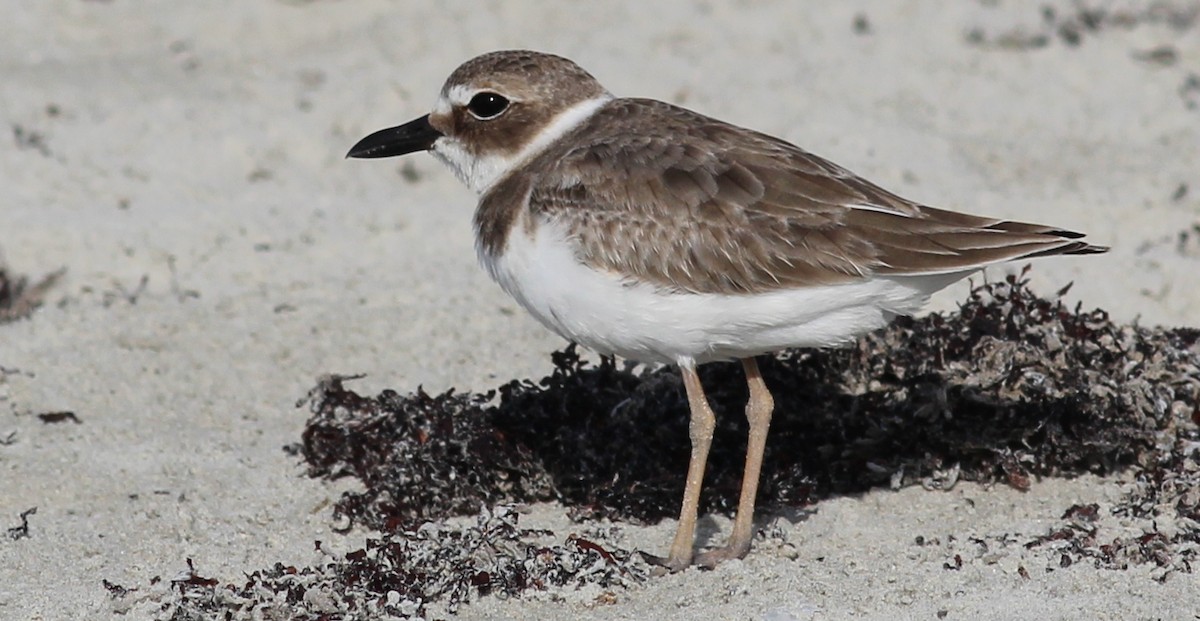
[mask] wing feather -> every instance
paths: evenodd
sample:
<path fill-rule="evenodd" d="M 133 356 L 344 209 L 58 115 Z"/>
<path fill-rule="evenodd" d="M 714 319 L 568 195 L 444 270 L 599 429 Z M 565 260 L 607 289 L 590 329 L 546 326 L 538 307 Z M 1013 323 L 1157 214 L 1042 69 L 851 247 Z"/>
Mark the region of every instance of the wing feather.
<path fill-rule="evenodd" d="M 887 191 L 826 160 L 773 137 L 749 131 L 664 103 L 651 100 L 620 99 L 612 101 L 556 148 L 546 150 L 528 170 L 546 169 L 545 174 L 529 179 L 529 208 L 535 216 L 562 224 L 576 243 L 578 258 L 594 267 L 667 289 L 700 293 L 752 293 L 792 287 L 853 282 L 875 274 L 908 275 L 968 272 L 1001 261 L 1054 254 L 1087 254 L 1107 250 L 1077 240 L 1080 234 L 1051 227 L 969 215 L 919 205 Z"/>

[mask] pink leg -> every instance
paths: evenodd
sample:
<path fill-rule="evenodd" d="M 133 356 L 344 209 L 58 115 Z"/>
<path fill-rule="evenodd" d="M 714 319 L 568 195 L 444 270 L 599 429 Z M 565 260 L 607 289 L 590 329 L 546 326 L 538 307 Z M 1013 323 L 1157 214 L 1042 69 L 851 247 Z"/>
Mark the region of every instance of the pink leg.
<path fill-rule="evenodd" d="M 698 508 L 703 478 L 715 424 L 715 416 L 708 402 L 693 365 L 681 365 L 681 372 L 690 406 L 690 420 L 689 431 L 692 447 L 679 521 L 674 539 L 667 558 L 646 557 L 652 562 L 675 572 L 688 567 L 692 562 Z"/>
<path fill-rule="evenodd" d="M 753 517 L 767 435 L 774 406 L 774 401 L 764 381 L 754 358 L 742 359 L 749 388 L 749 398 L 746 408 L 746 413 L 749 424 L 749 434 L 741 493 L 732 533 L 726 546 L 703 553 L 697 557 L 696 563 L 703 566 L 712 567 L 725 560 L 745 557 L 750 548 L 753 535 Z"/>

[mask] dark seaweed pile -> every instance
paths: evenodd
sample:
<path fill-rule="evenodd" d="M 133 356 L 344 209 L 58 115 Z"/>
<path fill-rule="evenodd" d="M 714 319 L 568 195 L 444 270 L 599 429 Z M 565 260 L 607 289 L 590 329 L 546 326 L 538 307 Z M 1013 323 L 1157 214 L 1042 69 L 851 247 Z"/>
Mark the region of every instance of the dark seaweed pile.
<path fill-rule="evenodd" d="M 902 319 L 842 350 L 792 350 L 760 362 L 776 401 L 759 500 L 767 506 L 801 506 L 830 495 L 861 492 L 876 486 L 947 486 L 960 479 L 1027 487 L 1031 477 L 1107 473 L 1129 465 L 1147 465 L 1183 431 L 1193 432 L 1200 395 L 1196 330 L 1113 325 L 1104 311 L 1082 312 L 1033 295 L 1019 279 L 977 287 L 956 314 Z M 384 394 L 368 399 L 346 389 L 339 378 L 329 378 L 312 394 L 312 412 L 300 449 L 315 477 L 357 476 L 367 489 L 346 494 L 335 508 L 339 515 L 384 532 L 432 518 L 472 512 L 481 504 L 555 499 L 571 507 L 576 516 L 651 521 L 676 515 L 689 451 L 686 398 L 675 368 L 631 372 L 606 359 L 592 367 L 571 348 L 555 354 L 553 374 L 539 381 L 509 382 L 493 394 Z M 718 418 L 701 510 L 732 512 L 740 484 L 747 425 L 742 414 L 747 391 L 739 364 L 703 365 L 700 373 Z"/>

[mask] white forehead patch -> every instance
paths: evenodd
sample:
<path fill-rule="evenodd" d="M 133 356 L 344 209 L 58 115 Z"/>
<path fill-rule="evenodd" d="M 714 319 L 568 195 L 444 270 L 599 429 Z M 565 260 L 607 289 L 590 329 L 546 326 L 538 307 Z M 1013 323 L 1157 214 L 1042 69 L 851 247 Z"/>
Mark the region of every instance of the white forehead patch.
<path fill-rule="evenodd" d="M 480 89 L 473 88 L 463 85 L 453 85 L 448 89 L 444 96 L 452 106 L 464 106 L 478 93 Z"/>
<path fill-rule="evenodd" d="M 436 100 L 432 110 L 432 114 L 438 116 L 449 116 L 455 107 L 463 107 L 467 105 L 474 96 L 480 89 L 471 88 L 463 85 L 453 85 L 440 94 Z"/>
<path fill-rule="evenodd" d="M 435 116 L 444 117 L 449 116 L 452 111 L 452 105 L 449 99 L 443 95 L 439 95 L 433 107 L 431 114 Z"/>

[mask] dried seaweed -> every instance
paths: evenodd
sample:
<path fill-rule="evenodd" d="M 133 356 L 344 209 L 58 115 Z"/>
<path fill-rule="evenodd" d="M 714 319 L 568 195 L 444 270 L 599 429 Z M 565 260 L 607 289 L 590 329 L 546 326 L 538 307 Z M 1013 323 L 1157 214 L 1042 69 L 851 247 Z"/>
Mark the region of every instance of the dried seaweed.
<path fill-rule="evenodd" d="M 19 518 L 21 523 L 17 526 L 8 528 L 6 531 L 7 536 L 14 541 L 30 537 L 30 533 L 29 516 L 37 513 L 37 507 L 35 506 L 20 513 Z"/>
<path fill-rule="evenodd" d="M 1127 31 L 1145 25 L 1153 24 L 1165 26 L 1177 32 L 1187 31 L 1200 20 L 1200 4 L 1190 0 L 1177 1 L 1163 0 L 1113 7 L 1110 3 L 1073 0 L 1069 2 L 1059 2 L 1057 8 L 1051 3 L 1027 5 L 1030 9 L 1037 10 L 1040 18 L 1036 26 L 1014 28 L 1003 32 L 988 34 L 983 27 L 971 28 L 965 37 L 970 45 L 1011 50 L 1029 50 L 1047 47 L 1056 41 L 1069 47 L 1079 47 L 1088 39 L 1108 31 Z"/>
<path fill-rule="evenodd" d="M 1200 454 L 1200 437 L 1192 430 L 1176 441 L 1172 449 L 1159 455 L 1162 461 L 1135 470 L 1132 482 L 1126 485 L 1122 499 L 1104 511 L 1096 504 L 1073 507 L 1064 514 L 1061 523 L 1026 544 L 1026 548 L 1042 548 L 1060 557 L 1062 567 L 1079 562 L 1089 562 L 1097 568 L 1125 569 L 1133 565 L 1150 564 L 1154 566 L 1154 579 L 1164 581 L 1175 572 L 1191 573 L 1200 553 Z M 1101 523 L 1106 516 L 1121 518 L 1125 525 L 1121 528 L 1107 528 Z"/>
<path fill-rule="evenodd" d="M 66 269 L 60 269 L 31 284 L 27 277 L 14 275 L 8 272 L 4 267 L 0 265 L 0 324 L 16 321 L 27 317 L 43 303 L 46 294 L 61 278 Z"/>
<path fill-rule="evenodd" d="M 1082 312 L 1033 295 L 1018 278 L 977 287 L 956 314 L 900 320 L 844 349 L 788 351 L 759 363 L 777 401 L 759 497 L 767 505 L 801 506 L 829 495 L 860 492 L 879 485 L 945 487 L 960 479 L 1028 487 L 1031 477 L 1108 473 L 1124 466 L 1149 464 L 1184 429 L 1194 429 L 1193 415 L 1200 400 L 1195 329 L 1166 330 L 1114 325 L 1103 311 Z M 347 493 L 337 505 L 338 514 L 385 531 L 406 523 L 460 513 L 483 502 L 558 500 L 570 506 L 575 516 L 651 521 L 675 515 L 688 454 L 686 400 L 676 370 L 621 370 L 611 359 L 589 366 L 570 348 L 554 355 L 554 372 L 538 382 L 509 382 L 493 394 L 398 395 L 389 391 L 374 399 L 358 396 L 335 379 L 316 390 L 301 450 L 314 476 L 356 475 L 367 485 L 365 491 Z M 710 364 L 700 373 L 719 418 L 701 510 L 732 512 L 739 490 L 746 428 L 741 411 L 747 394 L 738 364 Z"/>
<path fill-rule="evenodd" d="M 502 435 L 485 417 L 479 415 L 492 395 L 455 394 L 453 390 L 433 398 L 420 389 L 405 398 L 388 389 L 372 400 L 344 389 L 342 376 L 325 377 L 306 401 L 310 400 L 315 413 L 303 433 L 303 452 L 311 475 L 333 479 L 353 475 L 365 484 L 367 492 L 346 494 L 337 505 L 337 515 L 349 518 L 349 525 L 361 520 L 374 529 L 386 532 L 415 527 L 426 519 L 474 513 L 478 508 L 512 500 L 551 499 L 552 487 L 540 463 Z"/>
<path fill-rule="evenodd" d="M 481 595 L 512 597 L 531 589 L 592 585 L 603 598 L 607 589 L 622 588 L 645 579 L 647 567 L 637 554 L 617 549 L 608 550 L 594 542 L 572 536 L 562 545 L 541 545 L 533 541 L 547 533 L 518 528 L 517 514 L 503 506 L 480 513 L 475 526 L 457 529 L 428 524 L 414 531 L 399 531 L 368 540 L 365 547 L 336 558 L 330 554 L 326 563 L 299 569 L 277 563 L 274 567 L 250 573 L 242 585 L 222 585 L 211 579 L 195 579 L 195 569 L 191 566 L 171 583 L 180 591 L 161 611 L 160 618 L 173 620 L 229 618 L 284 619 L 311 621 L 327 619 L 406 619 L 426 616 L 435 602 L 437 612 L 453 614 L 459 606 Z M 121 586 L 106 586 L 114 599 L 143 597 Z"/>

